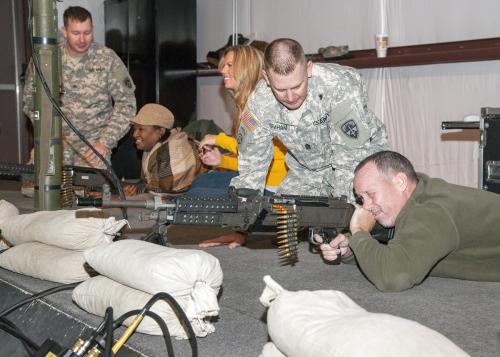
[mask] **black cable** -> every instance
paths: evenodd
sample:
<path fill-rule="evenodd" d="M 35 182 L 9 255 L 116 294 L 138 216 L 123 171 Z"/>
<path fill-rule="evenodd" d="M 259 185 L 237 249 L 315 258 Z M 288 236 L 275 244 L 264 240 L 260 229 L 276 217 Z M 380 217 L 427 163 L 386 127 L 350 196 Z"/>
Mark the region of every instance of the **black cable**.
<path fill-rule="evenodd" d="M 32 301 L 46 296 L 55 293 L 66 290 L 72 289 L 80 283 L 73 283 L 71 284 L 67 284 L 54 287 L 43 291 L 26 298 L 15 304 L 5 309 L 0 312 L 0 317 L 3 317 L 7 315 L 18 308 Z"/>
<path fill-rule="evenodd" d="M 192 355 L 196 357 L 198 353 L 196 336 L 192 327 L 186 315 L 181 307 L 173 297 L 169 294 L 165 292 L 161 292 L 154 295 L 148 302 L 144 307 L 144 310 L 149 310 L 155 302 L 161 299 L 165 300 L 170 306 L 176 315 L 179 321 L 183 327 L 188 337 L 192 350 Z"/>
<path fill-rule="evenodd" d="M 30 356 L 34 356 L 36 351 L 40 349 L 40 347 L 23 333 L 18 327 L 6 318 L 0 318 L 0 329 L 6 332 L 19 340 L 23 345 L 27 351 Z"/>
<path fill-rule="evenodd" d="M 112 355 L 112 350 L 114 333 L 113 324 L 113 310 L 110 306 L 106 309 L 105 318 L 106 323 L 105 328 L 106 335 L 103 356 L 106 357 L 111 357 Z"/>
<path fill-rule="evenodd" d="M 181 307 L 173 297 L 169 294 L 165 292 L 161 292 L 154 295 L 144 307 L 145 310 L 149 310 L 155 302 L 161 299 L 165 300 L 170 306 L 176 315 L 179 321 L 183 327 L 188 337 L 191 347 L 193 357 L 198 355 L 197 343 L 196 336 L 192 327 L 186 315 Z"/>
<path fill-rule="evenodd" d="M 198 357 L 198 350 L 196 336 L 192 327 L 186 315 L 181 307 L 173 297 L 169 294 L 165 292 L 161 292 L 152 296 L 139 313 L 143 314 L 148 312 L 155 302 L 161 299 L 165 300 L 170 306 L 173 311 L 176 315 L 183 328 L 187 334 L 192 351 L 192 357 Z M 115 320 L 115 329 L 117 325 Z M 118 322 L 121 318 L 117 319 Z"/>
<path fill-rule="evenodd" d="M 159 326 L 161 330 L 163 335 L 164 341 L 167 351 L 169 357 L 174 357 L 174 352 L 170 334 L 167 326 L 165 322 L 160 316 L 153 312 L 149 310 L 145 312 L 146 316 L 152 317 Z M 124 320 L 132 316 L 140 314 L 142 310 L 136 309 L 138 310 L 133 310 L 126 313 L 119 317 L 114 323 L 114 329 L 118 328 L 122 324 Z"/>
<path fill-rule="evenodd" d="M 107 171 L 111 177 L 119 194 L 120 200 L 126 200 L 124 192 L 121 183 L 112 167 L 111 163 L 106 160 L 90 143 L 63 112 L 53 96 L 40 67 L 39 59 L 35 51 L 33 28 L 32 23 L 33 19 L 32 8 L 32 0 L 28 0 L 28 32 L 31 39 L 30 43 L 32 48 L 32 54 L 33 62 L 36 72 L 39 77 L 45 92 L 49 100 L 60 116 L 84 144 L 88 146 L 94 153 L 105 165 Z M 123 217 L 127 220 L 127 208 L 122 208 Z"/>

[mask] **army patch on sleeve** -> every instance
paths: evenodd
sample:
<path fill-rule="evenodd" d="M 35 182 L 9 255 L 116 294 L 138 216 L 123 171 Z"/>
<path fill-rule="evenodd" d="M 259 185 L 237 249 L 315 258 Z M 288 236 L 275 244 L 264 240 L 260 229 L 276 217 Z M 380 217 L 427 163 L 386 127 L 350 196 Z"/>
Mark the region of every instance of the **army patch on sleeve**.
<path fill-rule="evenodd" d="M 350 119 L 341 125 L 341 129 L 344 134 L 351 138 L 356 139 L 358 138 L 359 133 L 359 129 L 357 124 L 354 120 Z"/>
<path fill-rule="evenodd" d="M 257 126 L 259 125 L 259 121 L 250 110 L 247 109 L 241 113 L 241 123 L 245 125 L 249 130 L 254 131 Z"/>
<path fill-rule="evenodd" d="M 359 113 L 353 109 L 350 103 L 343 103 L 334 108 L 331 114 L 334 127 L 340 137 L 339 138 L 343 143 L 345 145 L 350 148 L 358 148 L 364 145 L 366 141 L 370 139 L 370 129 L 366 123 L 362 119 Z"/>
<path fill-rule="evenodd" d="M 130 89 L 132 89 L 132 85 L 133 87 L 131 79 L 128 77 L 126 77 L 123 82 L 126 87 Z"/>

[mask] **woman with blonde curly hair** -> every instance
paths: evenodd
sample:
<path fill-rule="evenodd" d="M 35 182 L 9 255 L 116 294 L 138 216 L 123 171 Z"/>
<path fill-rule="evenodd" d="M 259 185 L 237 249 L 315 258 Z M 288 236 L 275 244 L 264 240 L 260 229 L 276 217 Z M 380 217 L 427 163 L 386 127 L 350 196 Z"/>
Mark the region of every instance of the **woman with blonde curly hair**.
<path fill-rule="evenodd" d="M 264 63 L 262 52 L 254 47 L 241 45 L 227 48 L 219 64 L 219 70 L 223 77 L 223 83 L 225 87 L 231 94 L 234 100 L 235 108 L 233 115 L 232 137 L 222 133 L 215 135 L 206 135 L 200 143 L 200 149 L 202 150 L 201 159 L 206 165 L 221 169 L 230 170 L 234 172 L 226 176 L 226 185 L 220 189 L 227 190 L 229 183 L 229 179 L 237 175 L 238 166 L 237 161 L 237 142 L 234 137 L 238 131 L 240 123 L 240 117 L 245 108 L 247 100 L 255 88 L 258 81 L 262 79 Z M 286 175 L 287 169 L 284 158 L 287 150 L 280 141 L 275 139 L 274 143 L 275 147 L 273 160 L 270 166 L 266 180 L 266 195 L 272 195 Z M 228 244 L 229 248 L 233 249 L 246 242 L 246 233 L 234 232 L 213 239 L 204 241 L 198 244 L 202 247 L 207 247 L 224 244 Z M 221 175 L 220 171 L 204 175 L 203 181 L 211 175 Z M 232 154 L 221 154 L 218 148 L 224 149 Z M 201 187 L 194 186 L 200 191 Z"/>

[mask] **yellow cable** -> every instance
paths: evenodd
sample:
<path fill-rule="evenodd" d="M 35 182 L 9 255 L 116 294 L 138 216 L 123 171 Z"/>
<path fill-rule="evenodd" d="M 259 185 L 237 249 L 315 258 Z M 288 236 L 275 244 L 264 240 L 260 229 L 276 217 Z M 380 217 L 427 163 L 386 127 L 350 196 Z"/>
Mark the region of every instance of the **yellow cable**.
<path fill-rule="evenodd" d="M 115 355 L 118 351 L 125 343 L 135 330 L 142 321 L 144 317 L 144 316 L 140 314 L 135 319 L 132 323 L 126 330 L 120 338 L 114 345 L 112 349 L 112 350 Z"/>

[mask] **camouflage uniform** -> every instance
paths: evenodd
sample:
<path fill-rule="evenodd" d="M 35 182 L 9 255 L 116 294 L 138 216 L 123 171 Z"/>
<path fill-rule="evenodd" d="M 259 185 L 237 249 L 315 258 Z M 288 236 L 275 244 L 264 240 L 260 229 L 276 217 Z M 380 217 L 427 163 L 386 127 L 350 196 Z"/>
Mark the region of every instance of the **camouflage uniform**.
<path fill-rule="evenodd" d="M 367 108 L 367 92 L 358 72 L 351 68 L 332 64 L 314 64 L 311 78 L 308 79 L 308 94 L 301 107 L 303 111 L 301 119 L 295 120 L 289 116 L 290 111 L 277 101 L 265 81 L 260 81 L 247 103 L 247 109 L 242 113 L 240 128 L 238 134 L 238 148 L 239 176 L 233 178 L 231 184 L 237 188 L 244 187 L 263 190 L 265 186 L 265 179 L 273 154 L 273 137 L 277 137 L 289 149 L 285 159 L 289 170 L 277 193 L 305 195 L 338 196 L 345 195 L 352 201 L 352 182 L 356 165 L 363 159 L 372 153 L 389 148 L 384 124 Z"/>
<path fill-rule="evenodd" d="M 129 121 L 136 113 L 135 86 L 125 66 L 118 56 L 110 49 L 102 45 L 93 43 L 89 50 L 78 60 L 69 59 L 64 49 L 65 43 L 60 46 L 62 62 L 62 93 L 61 98 L 62 110 L 87 140 L 97 142 L 111 149 L 116 146 L 117 142 L 129 130 Z M 85 146 L 63 120 L 63 163 L 89 166 L 81 156 L 82 151 Z M 24 105 L 23 110 L 33 122 L 33 74 L 31 70 L 25 83 L 24 94 Z M 107 159 L 111 158 L 109 152 Z"/>

